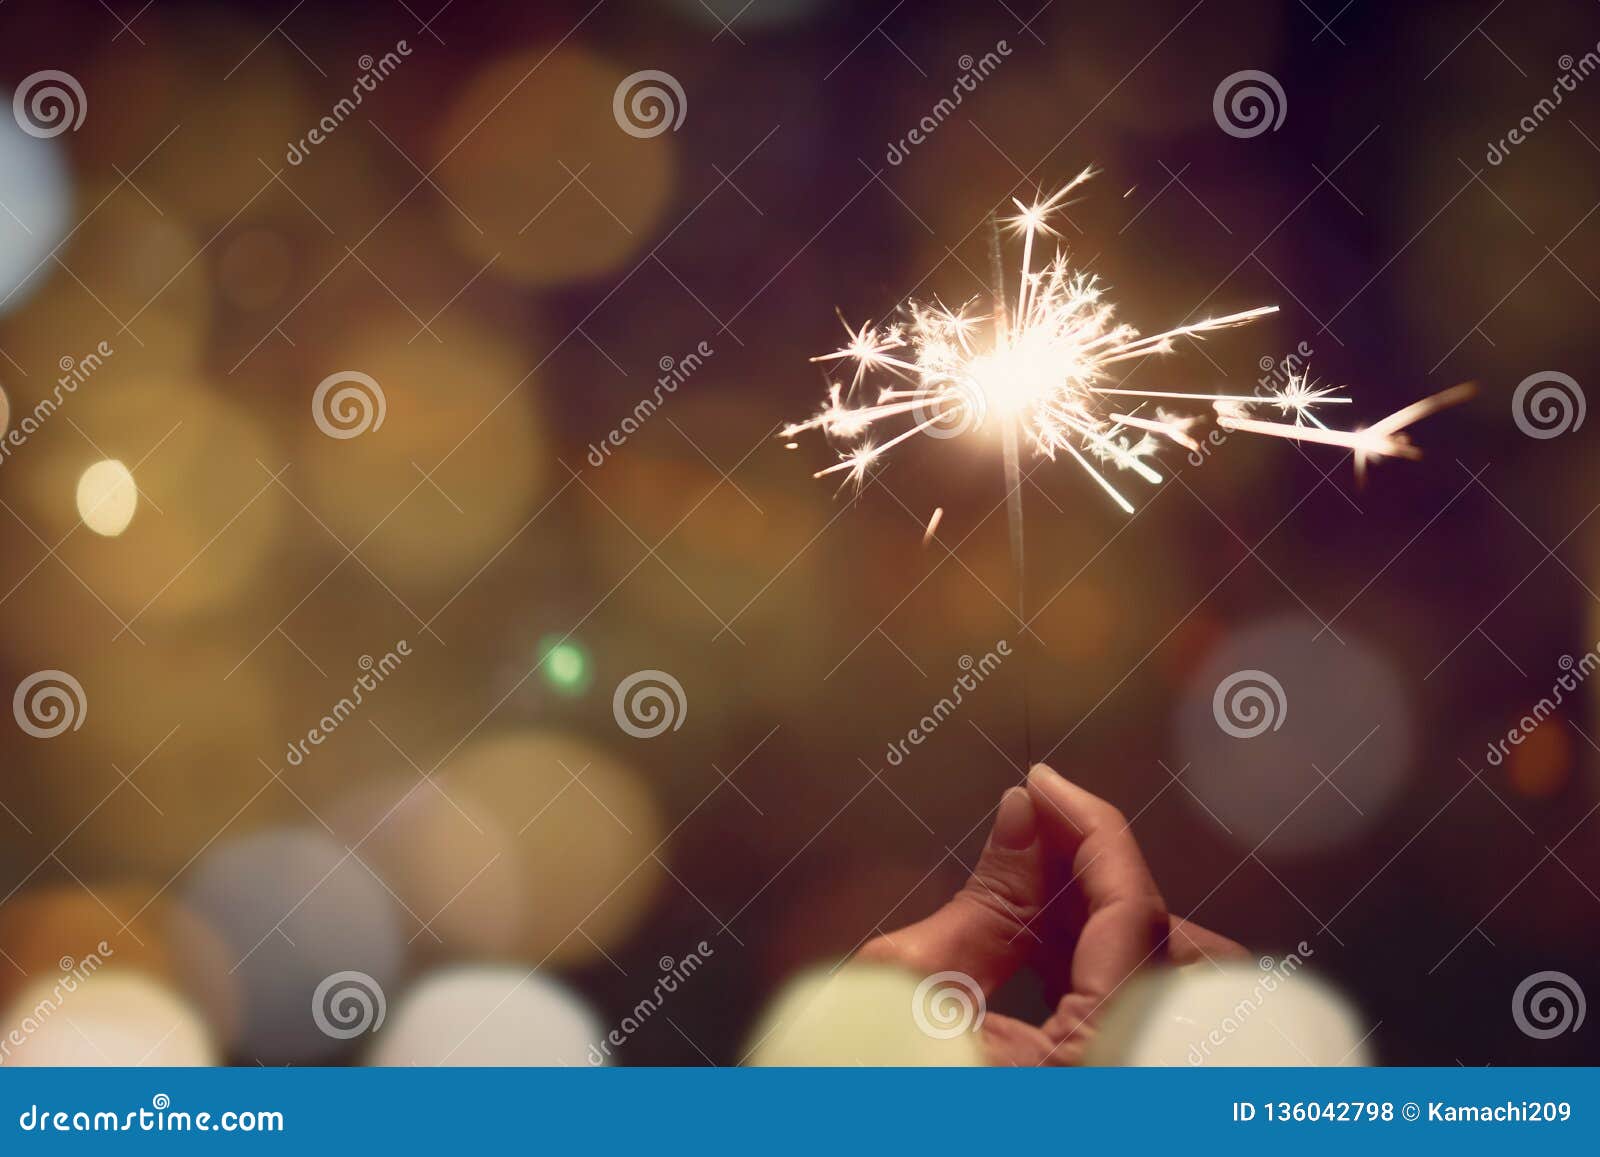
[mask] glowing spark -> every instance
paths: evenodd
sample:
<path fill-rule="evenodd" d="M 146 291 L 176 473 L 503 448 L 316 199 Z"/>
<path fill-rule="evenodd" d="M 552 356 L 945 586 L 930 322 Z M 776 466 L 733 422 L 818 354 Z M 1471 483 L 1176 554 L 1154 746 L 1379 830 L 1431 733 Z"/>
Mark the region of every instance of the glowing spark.
<path fill-rule="evenodd" d="M 1035 239 L 1056 235 L 1050 221 L 1093 172 L 1087 169 L 1051 195 L 1012 201 L 1018 213 L 1003 222 L 1023 243 L 1015 306 L 988 317 L 975 304 L 951 310 L 938 303 L 907 303 L 894 324 L 846 326 L 847 345 L 812 361 L 855 363 L 849 388 L 830 382 L 827 404 L 817 415 L 782 429 L 785 440 L 814 428 L 849 445 L 837 463 L 816 472 L 817 477 L 838 473 L 859 487 L 874 463 L 895 446 L 919 434 L 948 438 L 986 427 L 1015 432 L 1043 457 L 1069 456 L 1127 513 L 1134 508 L 1106 475 L 1114 467 L 1159 485 L 1163 476 L 1148 463 L 1164 439 L 1194 451 L 1200 444 L 1187 432 L 1201 418 L 1156 411 L 1154 418 L 1115 407 L 1112 397 L 1179 400 L 1215 409 L 1217 424 L 1225 428 L 1352 450 L 1359 475 L 1369 458 L 1420 456 L 1401 431 L 1421 417 L 1464 398 L 1461 387 L 1415 404 L 1361 431 L 1330 430 L 1316 415 L 1320 406 L 1350 403 L 1332 387 L 1312 385 L 1308 374 L 1290 375 L 1284 385 L 1254 394 L 1129 389 L 1116 374 L 1120 364 L 1171 351 L 1177 341 L 1249 323 L 1278 310 L 1266 305 L 1142 336 L 1131 324 L 1116 321 L 1096 276 L 1072 267 L 1061 249 L 1036 269 Z M 857 399 L 869 374 L 893 379 L 873 400 Z M 872 436 L 897 418 L 911 424 L 879 442 Z M 1252 415 L 1257 409 L 1275 409 L 1286 421 L 1268 421 Z"/>
<path fill-rule="evenodd" d="M 931 541 L 941 521 L 944 512 L 942 507 L 938 507 L 934 511 L 926 527 L 922 541 L 924 548 Z"/>

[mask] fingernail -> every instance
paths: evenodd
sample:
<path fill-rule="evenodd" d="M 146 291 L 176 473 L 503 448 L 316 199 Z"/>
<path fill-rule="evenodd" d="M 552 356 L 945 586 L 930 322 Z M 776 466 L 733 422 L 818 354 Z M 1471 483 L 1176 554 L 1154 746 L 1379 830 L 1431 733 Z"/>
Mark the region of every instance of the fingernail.
<path fill-rule="evenodd" d="M 1033 804 L 1025 790 L 1016 786 L 1003 793 L 990 838 L 995 846 L 1011 850 L 1022 850 L 1031 845 L 1035 839 L 1036 820 Z"/>
<path fill-rule="evenodd" d="M 1062 777 L 1053 769 L 1043 763 L 1036 763 L 1030 770 L 1028 779 L 1040 787 L 1047 787 L 1053 783 L 1061 781 Z"/>

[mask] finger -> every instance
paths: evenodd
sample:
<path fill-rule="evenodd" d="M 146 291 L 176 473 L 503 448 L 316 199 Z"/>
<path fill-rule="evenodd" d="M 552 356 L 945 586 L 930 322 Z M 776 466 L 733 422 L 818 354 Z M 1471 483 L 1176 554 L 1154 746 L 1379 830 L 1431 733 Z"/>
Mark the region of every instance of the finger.
<path fill-rule="evenodd" d="M 980 1042 L 986 1064 L 998 1067 L 1033 1067 L 1056 1062 L 1055 1042 L 1038 1026 L 995 1013 L 989 1013 L 984 1020 L 980 1032 Z"/>
<path fill-rule="evenodd" d="M 858 954 L 862 959 L 896 964 L 921 974 L 954 970 L 970 976 L 986 994 L 994 991 L 1025 962 L 1034 939 L 1027 927 L 1042 906 L 1044 893 L 1043 859 L 1034 807 L 1026 790 L 1012 787 L 1002 797 L 991 832 L 972 877 L 955 897 L 937 912 L 923 920 L 869 942 Z"/>
<path fill-rule="evenodd" d="M 1116 808 L 1040 764 L 1029 773 L 1028 792 L 1034 803 L 1042 839 L 1052 857 L 1071 863 L 1070 890 L 1080 896 L 1085 915 L 1073 956 L 1070 979 L 1072 992 L 1100 1001 L 1112 993 L 1141 966 L 1163 960 L 1169 923 L 1164 901 L 1125 819 Z"/>
<path fill-rule="evenodd" d="M 1206 960 L 1221 962 L 1246 960 L 1250 958 L 1248 950 L 1238 943 L 1191 921 L 1171 915 L 1168 951 L 1171 962 L 1180 965 Z"/>

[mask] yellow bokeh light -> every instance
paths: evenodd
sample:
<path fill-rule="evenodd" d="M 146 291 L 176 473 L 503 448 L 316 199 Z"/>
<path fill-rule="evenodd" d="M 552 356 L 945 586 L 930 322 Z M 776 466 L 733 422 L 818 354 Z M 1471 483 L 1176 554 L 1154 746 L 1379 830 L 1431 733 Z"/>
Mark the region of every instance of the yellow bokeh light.
<path fill-rule="evenodd" d="M 452 203 L 440 210 L 458 243 L 483 262 L 495 258 L 494 274 L 537 285 L 595 276 L 616 269 L 645 243 L 667 208 L 675 181 L 675 147 L 671 131 L 641 139 L 622 128 L 613 112 L 614 97 L 627 78 L 623 71 L 570 45 L 554 56 L 542 46 L 492 63 L 476 76 L 442 122 L 437 140 L 440 179 Z"/>
<path fill-rule="evenodd" d="M 113 537 L 120 535 L 131 523 L 138 504 L 138 489 L 131 473 L 123 462 L 113 459 L 104 459 L 90 466 L 80 477 L 75 494 L 80 517 L 87 528 L 102 536 Z"/>

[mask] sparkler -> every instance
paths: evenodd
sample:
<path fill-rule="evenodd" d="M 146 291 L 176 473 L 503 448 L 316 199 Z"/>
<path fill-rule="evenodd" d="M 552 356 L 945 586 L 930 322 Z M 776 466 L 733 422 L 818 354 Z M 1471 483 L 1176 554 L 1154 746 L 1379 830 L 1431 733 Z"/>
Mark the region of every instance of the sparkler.
<path fill-rule="evenodd" d="M 1213 332 L 1244 325 L 1278 311 L 1274 304 L 1205 319 L 1146 336 L 1117 318 L 1097 276 L 1073 267 L 1062 248 L 1035 267 L 1035 242 L 1058 235 L 1050 223 L 1073 192 L 1095 174 L 1088 168 L 1061 188 L 1028 204 L 1013 199 L 1017 214 L 993 225 L 995 280 L 992 306 L 986 317 L 975 300 L 953 310 L 939 303 L 907 302 L 896 321 L 845 328 L 850 340 L 843 348 L 811 360 L 853 368 L 848 384 L 830 380 L 826 405 L 815 416 L 782 429 L 786 441 L 814 429 L 845 445 L 837 462 L 816 472 L 815 478 L 838 474 L 859 489 L 869 471 L 887 452 L 919 434 L 943 439 L 997 428 L 1006 473 L 1008 515 L 1019 615 L 1023 622 L 1023 554 L 1019 442 L 1048 459 L 1069 458 L 1128 515 L 1135 509 L 1109 475 L 1114 469 L 1158 486 L 1164 479 L 1151 460 L 1165 441 L 1195 452 L 1200 445 L 1189 433 L 1210 406 L 1217 425 L 1225 429 L 1345 448 L 1353 453 L 1359 475 L 1371 459 L 1420 457 L 1403 430 L 1420 418 L 1471 395 L 1466 384 L 1413 404 L 1362 430 L 1330 429 L 1318 414 L 1323 407 L 1351 403 L 1336 387 L 1318 386 L 1304 372 L 1260 393 L 1208 393 L 1130 388 L 1118 375 L 1125 365 L 1172 351 L 1181 339 L 1201 340 Z M 1001 224 L 1022 242 L 1015 306 L 1009 308 L 1001 265 L 999 235 Z M 892 378 L 872 400 L 864 400 L 868 376 Z M 1167 409 L 1166 401 L 1201 407 L 1201 414 Z M 901 419 L 910 423 L 885 437 L 887 427 Z"/>
<path fill-rule="evenodd" d="M 854 365 L 848 384 L 830 383 L 827 404 L 816 416 L 783 428 L 786 440 L 815 428 L 849 445 L 838 462 L 815 473 L 818 478 L 838 473 L 859 487 L 871 467 L 891 449 L 919 434 L 945 438 L 996 425 L 1003 442 L 1015 436 L 1050 460 L 1068 456 L 1126 513 L 1135 507 L 1107 475 L 1112 470 L 1133 473 L 1154 486 L 1164 480 L 1151 461 L 1163 440 L 1194 451 L 1198 445 L 1189 433 L 1201 416 L 1169 411 L 1161 401 L 1212 407 L 1219 427 L 1343 447 L 1356 453 L 1358 465 L 1375 458 L 1419 456 L 1400 428 L 1460 397 L 1440 395 L 1361 431 L 1330 430 L 1317 414 L 1325 406 L 1350 404 L 1334 387 L 1315 386 L 1305 374 L 1290 374 L 1283 385 L 1260 393 L 1204 393 L 1117 386 L 1115 375 L 1124 364 L 1171 351 L 1179 341 L 1246 324 L 1277 311 L 1275 304 L 1204 319 L 1147 336 L 1118 319 L 1096 276 L 1073 268 L 1062 249 L 1035 268 L 1034 251 L 1037 240 L 1056 235 L 1049 221 L 1094 171 L 1086 169 L 1062 188 L 1029 204 L 1014 200 L 1017 214 L 1002 223 L 1023 242 L 1015 309 L 1006 308 L 1003 286 L 996 286 L 996 309 L 985 319 L 971 302 L 957 309 L 912 301 L 894 323 L 849 328 L 845 347 L 811 360 Z M 861 401 L 869 374 L 894 378 L 872 401 Z M 881 442 L 874 440 L 887 423 L 908 417 L 911 424 Z M 1273 410 L 1282 421 L 1265 421 L 1256 413 Z"/>

